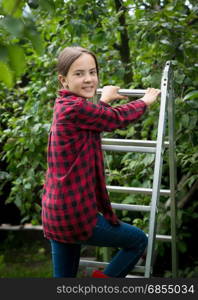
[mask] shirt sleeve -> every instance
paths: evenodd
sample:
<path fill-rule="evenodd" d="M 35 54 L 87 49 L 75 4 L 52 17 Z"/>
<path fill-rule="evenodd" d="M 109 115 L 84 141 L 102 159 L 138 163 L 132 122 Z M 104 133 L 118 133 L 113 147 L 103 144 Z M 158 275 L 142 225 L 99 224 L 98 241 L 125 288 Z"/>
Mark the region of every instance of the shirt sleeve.
<path fill-rule="evenodd" d="M 123 128 L 134 121 L 140 118 L 145 111 L 147 106 L 144 101 L 140 100 L 136 100 L 120 106 L 113 107 L 101 101 L 97 104 L 94 104 L 88 101 L 82 100 L 76 102 L 75 108 L 75 112 L 76 118 L 75 122 L 77 126 L 82 129 L 88 130 L 92 130 L 100 132 L 105 131 L 112 131 L 119 128 Z"/>

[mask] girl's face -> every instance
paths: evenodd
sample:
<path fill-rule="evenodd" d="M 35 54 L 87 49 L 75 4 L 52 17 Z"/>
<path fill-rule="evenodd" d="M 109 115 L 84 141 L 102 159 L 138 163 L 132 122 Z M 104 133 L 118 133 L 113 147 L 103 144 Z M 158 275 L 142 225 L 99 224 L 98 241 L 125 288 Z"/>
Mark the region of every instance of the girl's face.
<path fill-rule="evenodd" d="M 68 72 L 66 76 L 60 75 L 59 74 L 59 79 L 65 89 L 67 89 L 76 94 L 85 98 L 92 98 L 95 94 L 98 84 L 98 79 L 96 66 L 94 58 L 89 54 L 87 53 L 83 53 L 79 58 L 74 61 L 70 67 Z"/>

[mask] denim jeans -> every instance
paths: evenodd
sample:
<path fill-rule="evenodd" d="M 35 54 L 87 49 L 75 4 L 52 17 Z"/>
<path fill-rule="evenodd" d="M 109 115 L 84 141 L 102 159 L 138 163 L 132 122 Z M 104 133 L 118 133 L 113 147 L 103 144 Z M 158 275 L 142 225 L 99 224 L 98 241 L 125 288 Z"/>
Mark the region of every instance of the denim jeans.
<path fill-rule="evenodd" d="M 75 244 L 67 243 L 61 243 L 54 240 L 50 240 L 52 252 L 53 272 L 54 277 L 76 277 L 79 265 L 81 245 L 89 245 L 105 247 L 116 247 L 121 248 L 113 258 L 104 270 L 105 274 L 110 277 L 125 277 L 131 271 L 142 255 L 147 245 L 147 237 L 143 231 L 136 227 L 120 221 L 120 225 L 116 226 L 111 225 L 102 215 L 98 214 L 98 218 L 97 223 L 93 231 L 93 235 L 86 241 L 80 242 Z"/>

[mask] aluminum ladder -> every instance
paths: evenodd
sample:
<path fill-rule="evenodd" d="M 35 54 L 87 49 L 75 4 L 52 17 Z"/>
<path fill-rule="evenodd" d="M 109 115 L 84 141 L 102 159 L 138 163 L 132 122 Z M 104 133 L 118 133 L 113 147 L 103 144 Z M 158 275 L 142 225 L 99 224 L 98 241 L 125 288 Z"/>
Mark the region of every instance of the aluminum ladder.
<path fill-rule="evenodd" d="M 173 80 L 171 61 L 167 61 L 162 74 L 161 85 L 161 96 L 157 138 L 155 141 L 147 140 L 112 139 L 104 138 L 102 140 L 102 147 L 104 151 L 136 152 L 151 153 L 155 154 L 154 172 L 153 179 L 153 188 L 148 188 L 113 186 L 106 186 L 109 191 L 124 193 L 132 193 L 147 194 L 151 195 L 151 201 L 149 206 L 143 205 L 136 205 L 112 203 L 112 207 L 117 210 L 139 211 L 146 212 L 150 212 L 148 238 L 148 243 L 145 266 L 137 266 L 131 271 L 135 273 L 139 272 L 144 274 L 143 277 L 148 278 L 152 276 L 153 268 L 153 263 L 155 244 L 156 239 L 171 242 L 172 273 L 172 277 L 177 277 L 177 260 L 176 237 L 176 202 L 175 198 L 176 188 L 176 170 L 174 126 L 174 109 Z M 156 220 L 160 195 L 168 196 L 170 200 L 171 227 L 170 229 L 171 235 L 162 235 L 156 234 Z M 160 189 L 163 163 L 163 154 L 166 148 L 168 148 L 169 156 L 169 165 L 170 189 Z M 145 94 L 145 90 L 139 89 L 120 89 L 118 93 L 132 97 L 140 97 Z M 80 259 L 80 265 L 91 267 L 103 267 L 107 265 L 107 262 L 100 262 Z M 167 118 L 168 120 L 168 141 L 164 141 L 166 128 Z M 101 94 L 102 89 L 98 89 L 96 94 Z"/>

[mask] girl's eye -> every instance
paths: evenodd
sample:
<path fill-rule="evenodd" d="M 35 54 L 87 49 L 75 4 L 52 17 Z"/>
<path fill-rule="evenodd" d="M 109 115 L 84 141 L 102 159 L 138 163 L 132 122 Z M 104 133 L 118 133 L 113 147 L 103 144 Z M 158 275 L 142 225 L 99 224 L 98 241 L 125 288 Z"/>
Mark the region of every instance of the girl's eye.
<path fill-rule="evenodd" d="M 95 70 L 90 72 L 92 76 L 93 75 L 96 75 L 96 71 Z"/>
<path fill-rule="evenodd" d="M 81 76 L 81 74 L 82 73 L 78 72 L 77 71 L 76 76 Z"/>

